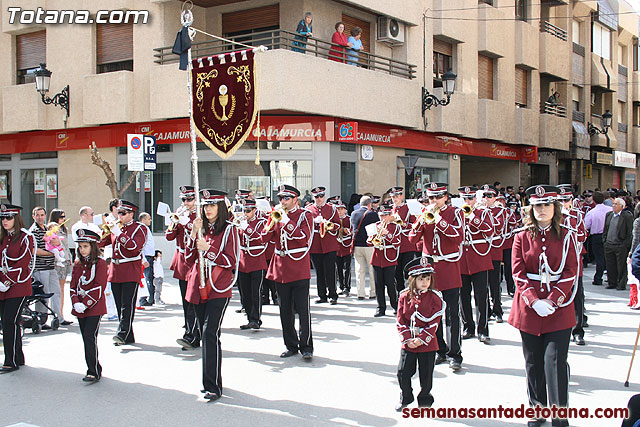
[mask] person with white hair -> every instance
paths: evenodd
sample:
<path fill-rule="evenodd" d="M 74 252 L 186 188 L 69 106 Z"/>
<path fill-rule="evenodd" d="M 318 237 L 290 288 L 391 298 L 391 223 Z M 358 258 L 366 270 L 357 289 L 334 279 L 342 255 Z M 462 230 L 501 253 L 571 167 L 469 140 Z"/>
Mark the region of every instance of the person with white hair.
<path fill-rule="evenodd" d="M 626 265 L 627 257 L 631 247 L 632 240 L 633 214 L 625 209 L 626 205 L 625 201 L 621 198 L 615 198 L 613 202 L 612 211 L 606 214 L 604 229 L 602 234 L 608 281 L 607 289 L 625 290 L 627 282 L 627 269 Z"/>

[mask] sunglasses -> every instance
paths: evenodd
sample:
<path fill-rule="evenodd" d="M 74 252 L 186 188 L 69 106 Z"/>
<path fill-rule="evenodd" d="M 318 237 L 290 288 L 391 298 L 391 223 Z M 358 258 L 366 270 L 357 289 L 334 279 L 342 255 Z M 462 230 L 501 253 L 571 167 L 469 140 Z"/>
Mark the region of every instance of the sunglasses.
<path fill-rule="evenodd" d="M 487 194 L 483 195 L 483 198 L 495 198 L 495 195 L 491 194 Z"/>
<path fill-rule="evenodd" d="M 256 209 L 254 208 L 246 208 L 242 211 L 244 211 L 244 213 L 248 213 Z"/>
<path fill-rule="evenodd" d="M 193 197 L 190 197 L 186 198 L 182 198 L 182 201 L 185 202 L 190 202 L 195 200 L 195 198 Z"/>
<path fill-rule="evenodd" d="M 462 196 L 462 199 L 465 200 L 471 200 L 475 198 L 475 196 Z"/>
<path fill-rule="evenodd" d="M 325 197 L 325 193 L 319 193 L 319 194 L 312 196 L 315 198 L 321 198 Z"/>
<path fill-rule="evenodd" d="M 430 196 L 428 197 L 430 201 L 431 200 L 435 199 L 439 200 L 445 197 L 444 195 L 439 195 L 437 196 Z"/>
<path fill-rule="evenodd" d="M 67 217 L 64 215 L 62 215 L 58 218 L 63 218 L 63 219 Z"/>
<path fill-rule="evenodd" d="M 120 210 L 116 213 L 118 213 L 118 215 L 125 215 L 129 212 L 124 210 Z"/>
<path fill-rule="evenodd" d="M 293 198 L 290 196 L 278 196 L 278 199 L 281 200 L 289 200 Z"/>

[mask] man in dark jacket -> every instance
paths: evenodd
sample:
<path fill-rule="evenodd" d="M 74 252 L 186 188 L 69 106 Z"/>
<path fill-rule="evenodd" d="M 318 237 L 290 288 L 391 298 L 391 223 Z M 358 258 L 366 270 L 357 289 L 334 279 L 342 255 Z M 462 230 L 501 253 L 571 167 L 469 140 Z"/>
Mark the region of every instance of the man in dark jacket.
<path fill-rule="evenodd" d="M 632 240 L 633 214 L 625 210 L 626 202 L 621 198 L 616 198 L 613 202 L 613 211 L 606 213 L 604 229 L 602 234 L 608 281 L 607 289 L 612 289 L 625 290 L 627 281 L 627 272 L 626 261 L 631 245 Z"/>
<path fill-rule="evenodd" d="M 374 283 L 374 275 L 373 266 L 370 264 L 374 249 L 373 247 L 367 244 L 367 234 L 365 227 L 370 224 L 374 224 L 379 221 L 378 214 L 372 208 L 372 198 L 368 196 L 363 196 L 360 200 L 360 208 L 354 211 L 351 216 L 351 221 L 352 233 L 354 236 L 354 256 L 356 271 L 356 279 L 358 299 L 362 301 L 365 297 L 365 279 L 366 271 L 369 271 L 370 289 L 370 299 L 375 299 L 376 295 Z"/>

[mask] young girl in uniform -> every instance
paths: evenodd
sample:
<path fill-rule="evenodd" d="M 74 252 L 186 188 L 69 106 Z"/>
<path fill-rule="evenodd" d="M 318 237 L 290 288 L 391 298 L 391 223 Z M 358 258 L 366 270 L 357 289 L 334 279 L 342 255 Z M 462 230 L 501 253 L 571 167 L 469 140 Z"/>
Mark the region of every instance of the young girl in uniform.
<path fill-rule="evenodd" d="M 408 280 L 407 288 L 401 292 L 398 303 L 397 326 L 402 344 L 401 355 L 397 375 L 401 391 L 401 398 L 395 409 L 399 412 L 414 401 L 411 379 L 415 372 L 418 364 L 421 390 L 417 397 L 419 407 L 431 407 L 434 399 L 431 393 L 436 352 L 438 348 L 436 333 L 440 320 L 445 310 L 446 305 L 441 296 L 440 292 L 434 290 L 434 277 L 433 258 L 429 256 L 424 256 L 413 260 L 406 265 L 404 273 Z"/>
<path fill-rule="evenodd" d="M 80 328 L 84 344 L 85 358 L 87 365 L 87 374 L 82 380 L 89 383 L 94 383 L 100 380 L 102 369 L 98 359 L 97 339 L 101 317 L 107 313 L 105 296 L 104 294 L 107 282 L 107 268 L 106 261 L 99 257 L 98 243 L 101 236 L 90 230 L 81 228 L 76 231 L 77 255 L 73 268 L 70 286 L 70 294 L 73 307 L 72 314 L 78 318 Z"/>

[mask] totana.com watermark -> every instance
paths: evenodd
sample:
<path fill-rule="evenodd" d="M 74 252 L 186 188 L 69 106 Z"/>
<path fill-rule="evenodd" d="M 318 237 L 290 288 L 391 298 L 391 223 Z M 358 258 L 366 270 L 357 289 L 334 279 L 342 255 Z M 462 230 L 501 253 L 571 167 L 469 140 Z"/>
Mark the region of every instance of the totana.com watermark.
<path fill-rule="evenodd" d="M 145 10 L 101 10 L 96 12 L 95 17 L 87 10 L 46 10 L 39 7 L 35 10 L 23 9 L 19 7 L 9 7 L 9 24 L 19 23 L 20 24 L 114 24 L 132 23 L 135 24 L 141 23 L 146 24 L 149 18 L 149 11 Z"/>

